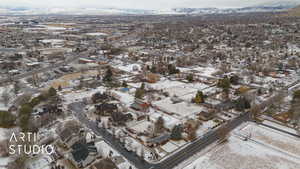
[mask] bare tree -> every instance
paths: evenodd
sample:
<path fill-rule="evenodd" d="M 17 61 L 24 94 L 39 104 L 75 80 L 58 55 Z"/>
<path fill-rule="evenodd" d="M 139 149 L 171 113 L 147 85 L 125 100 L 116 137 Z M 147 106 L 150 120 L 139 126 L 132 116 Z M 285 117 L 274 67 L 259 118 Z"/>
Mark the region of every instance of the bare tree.
<path fill-rule="evenodd" d="M 225 126 L 224 126 L 218 130 L 218 137 L 220 142 L 226 141 L 229 136 L 230 131 L 229 128 L 228 128 Z"/>
<path fill-rule="evenodd" d="M 251 109 L 250 108 L 250 112 L 251 112 L 254 119 L 256 119 L 259 115 L 261 112 L 261 106 L 259 105 L 255 105 L 257 104 L 253 105 Z"/>

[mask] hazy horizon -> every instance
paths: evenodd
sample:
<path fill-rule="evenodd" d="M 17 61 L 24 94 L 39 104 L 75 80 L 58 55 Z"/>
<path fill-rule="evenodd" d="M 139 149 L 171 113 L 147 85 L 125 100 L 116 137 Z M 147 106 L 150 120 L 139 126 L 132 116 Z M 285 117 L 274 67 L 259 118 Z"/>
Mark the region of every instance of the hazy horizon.
<path fill-rule="evenodd" d="M 178 7 L 199 8 L 207 7 L 226 8 L 234 8 L 250 6 L 266 3 L 277 2 L 290 2 L 299 3 L 299 0 L 263 0 L 263 2 L 260 0 L 242 0 L 244 1 L 238 0 L 153 0 L 151 1 L 143 0 L 93 0 L 40 0 L 0 0 L 0 6 L 15 7 L 25 7 L 48 8 L 77 8 L 81 7 L 88 8 L 115 8 L 148 9 L 169 9 Z"/>

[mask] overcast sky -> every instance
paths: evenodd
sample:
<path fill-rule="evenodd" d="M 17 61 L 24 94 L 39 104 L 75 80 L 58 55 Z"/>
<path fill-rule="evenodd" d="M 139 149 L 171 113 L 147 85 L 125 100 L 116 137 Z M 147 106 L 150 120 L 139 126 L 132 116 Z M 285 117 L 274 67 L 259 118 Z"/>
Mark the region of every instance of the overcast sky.
<path fill-rule="evenodd" d="M 228 7 L 241 7 L 254 5 L 264 3 L 275 1 L 286 1 L 299 2 L 300 0 L 0 0 L 0 6 L 24 6 L 29 7 L 27 6 L 34 7 L 108 7 L 125 8 L 148 9 L 168 9 L 176 7 L 191 7 L 195 8 L 200 7 L 217 7 L 221 8 Z"/>

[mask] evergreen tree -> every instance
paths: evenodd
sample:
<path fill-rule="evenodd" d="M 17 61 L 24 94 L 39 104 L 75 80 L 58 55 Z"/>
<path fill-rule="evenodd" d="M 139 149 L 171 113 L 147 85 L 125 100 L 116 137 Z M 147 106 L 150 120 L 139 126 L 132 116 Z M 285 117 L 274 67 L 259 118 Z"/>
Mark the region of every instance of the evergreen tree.
<path fill-rule="evenodd" d="M 300 101 L 300 90 L 298 90 L 294 92 L 293 97 L 293 101 L 296 101 L 294 100 L 299 99 Z"/>
<path fill-rule="evenodd" d="M 239 83 L 239 77 L 236 75 L 232 76 L 230 78 L 230 83 L 236 85 Z"/>
<path fill-rule="evenodd" d="M 57 92 L 55 88 L 51 87 L 48 91 L 48 94 L 50 97 L 58 95 L 57 94 Z"/>
<path fill-rule="evenodd" d="M 8 128 L 13 126 L 15 123 L 16 117 L 14 115 L 7 111 L 0 111 L 0 127 Z"/>
<path fill-rule="evenodd" d="M 193 74 L 189 74 L 186 78 L 186 80 L 190 81 L 188 82 L 193 82 L 194 80 Z"/>
<path fill-rule="evenodd" d="M 229 90 L 230 86 L 230 78 L 229 80 L 226 76 L 225 78 L 219 80 L 217 84 L 217 85 L 219 88 L 223 88 L 225 90 Z"/>
<path fill-rule="evenodd" d="M 28 131 L 29 127 L 30 114 L 32 113 L 33 109 L 30 105 L 31 104 L 25 104 L 23 105 L 22 105 L 20 109 L 18 114 L 19 118 L 20 127 L 22 130 L 23 131 Z"/>
<path fill-rule="evenodd" d="M 179 140 L 182 139 L 182 133 L 183 129 L 181 125 L 176 125 L 172 130 L 171 135 L 171 139 L 175 140 Z"/>
<path fill-rule="evenodd" d="M 108 67 L 104 77 L 103 80 L 103 81 L 110 82 L 112 81 L 113 75 L 112 71 L 110 67 Z"/>
<path fill-rule="evenodd" d="M 122 87 L 127 88 L 128 86 L 127 82 L 125 81 L 122 82 Z"/>
<path fill-rule="evenodd" d="M 155 73 L 157 73 L 156 66 L 153 65 L 150 70 L 150 72 Z"/>
<path fill-rule="evenodd" d="M 145 85 L 146 84 L 142 83 L 140 88 L 141 90 L 145 90 Z"/>
<path fill-rule="evenodd" d="M 237 99 L 235 103 L 236 109 L 236 110 L 241 111 L 245 111 L 243 110 L 251 108 L 251 104 L 250 103 L 245 97 L 242 97 L 238 99 L 238 101 Z"/>
<path fill-rule="evenodd" d="M 198 91 L 193 101 L 195 102 L 193 103 L 199 104 L 204 103 L 204 95 L 202 91 Z"/>
<path fill-rule="evenodd" d="M 137 89 L 135 93 L 135 98 L 142 99 L 144 95 L 144 91 L 141 89 Z"/>
<path fill-rule="evenodd" d="M 142 83 L 140 88 L 136 90 L 135 94 L 135 98 L 137 98 L 142 99 L 145 93 L 145 85 L 146 84 Z"/>
<path fill-rule="evenodd" d="M 174 65 L 170 64 L 169 63 L 168 68 L 169 74 L 176 74 L 180 72 L 180 71 L 181 70 L 177 69 L 176 68 Z"/>

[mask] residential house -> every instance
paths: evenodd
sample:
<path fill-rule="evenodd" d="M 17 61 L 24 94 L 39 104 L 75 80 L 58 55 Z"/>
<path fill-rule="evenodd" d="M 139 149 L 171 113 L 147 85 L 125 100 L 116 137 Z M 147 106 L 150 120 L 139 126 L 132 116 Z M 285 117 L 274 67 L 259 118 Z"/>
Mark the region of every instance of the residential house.
<path fill-rule="evenodd" d="M 76 166 L 80 168 L 83 168 L 87 166 L 97 159 L 96 158 L 99 156 L 99 155 L 96 147 L 94 143 L 95 142 L 92 142 L 86 143 L 84 139 L 78 141 L 71 146 L 71 150 L 69 154 L 68 153 L 70 161 Z"/>
<path fill-rule="evenodd" d="M 66 128 L 65 128 L 60 132 L 58 133 L 60 140 L 65 146 L 70 147 L 76 142 L 80 139 L 80 131 L 81 131 L 79 126 L 74 126 Z"/>
<path fill-rule="evenodd" d="M 153 147 L 164 144 L 168 142 L 170 138 L 170 134 L 168 133 L 164 134 L 163 134 L 157 137 L 152 138 L 148 139 L 146 143 L 147 145 L 148 146 Z"/>
<path fill-rule="evenodd" d="M 139 99 L 135 99 L 135 102 L 131 104 L 131 105 L 130 107 L 135 110 L 137 111 L 146 112 L 144 113 L 149 112 L 149 109 L 150 105 Z"/>
<path fill-rule="evenodd" d="M 206 121 L 211 120 L 214 116 L 215 115 L 214 111 L 202 111 L 198 114 L 198 118 L 201 120 Z"/>
<path fill-rule="evenodd" d="M 90 169 L 118 169 L 117 165 L 110 159 L 108 158 L 104 158 L 106 159 L 103 159 L 97 162 L 90 167 Z"/>
<path fill-rule="evenodd" d="M 118 106 L 116 104 L 106 103 L 101 103 L 103 104 L 95 105 L 95 113 L 99 115 L 106 116 L 110 116 L 113 112 L 117 112 L 118 110 Z"/>
<path fill-rule="evenodd" d="M 91 99 L 93 103 L 106 102 L 110 99 L 109 95 L 105 94 L 107 93 L 102 93 L 98 92 L 94 94 L 93 94 Z"/>
<path fill-rule="evenodd" d="M 133 116 L 129 113 L 128 114 L 124 114 L 120 112 L 113 112 L 111 115 L 111 119 L 114 124 L 118 125 L 122 125 L 126 122 L 131 121 L 133 120 Z"/>

